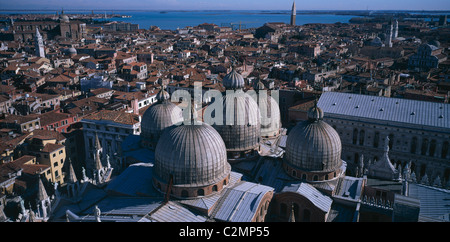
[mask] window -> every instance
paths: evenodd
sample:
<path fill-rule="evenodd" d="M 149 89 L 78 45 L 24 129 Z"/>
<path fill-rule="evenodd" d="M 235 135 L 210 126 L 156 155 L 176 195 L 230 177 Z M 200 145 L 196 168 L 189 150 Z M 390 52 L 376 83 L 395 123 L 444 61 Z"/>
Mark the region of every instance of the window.
<path fill-rule="evenodd" d="M 436 145 L 436 140 L 433 139 L 430 143 L 429 154 L 430 156 L 434 156 L 435 155 Z"/>
<path fill-rule="evenodd" d="M 311 213 L 308 209 L 304 209 L 303 214 L 303 222 L 309 222 L 310 220 Z"/>
<path fill-rule="evenodd" d="M 380 147 L 379 146 L 379 140 L 380 134 L 379 132 L 375 132 L 374 139 L 373 147 L 374 146 L 376 148 Z"/>
<path fill-rule="evenodd" d="M 356 144 L 357 142 L 358 131 L 359 130 L 355 129 L 353 131 L 353 144 Z"/>
<path fill-rule="evenodd" d="M 200 196 L 204 196 L 204 190 L 203 189 L 199 189 L 197 192 L 197 195 Z"/>
<path fill-rule="evenodd" d="M 52 157 L 56 157 L 56 153 L 54 153 L 53 152 Z"/>
<path fill-rule="evenodd" d="M 218 189 L 217 185 L 214 185 L 212 188 L 213 193 L 214 192 L 219 190 Z"/>
<path fill-rule="evenodd" d="M 443 144 L 441 154 L 441 158 L 446 158 L 448 153 L 449 147 L 449 142 L 447 141 L 446 140 Z"/>
<path fill-rule="evenodd" d="M 394 135 L 393 134 L 389 134 L 388 138 L 389 136 L 389 142 L 388 147 L 389 145 L 389 150 L 392 150 L 393 145 L 394 141 Z"/>
<path fill-rule="evenodd" d="M 360 145 L 364 145 L 364 140 L 365 136 L 364 138 L 365 132 L 366 131 L 362 130 L 360 131 L 359 144 Z"/>
<path fill-rule="evenodd" d="M 319 176 L 315 175 L 314 174 L 313 181 L 318 181 L 318 177 Z"/>
<path fill-rule="evenodd" d="M 417 137 L 413 137 L 411 144 L 410 153 L 414 154 L 416 153 L 417 143 Z"/>
<path fill-rule="evenodd" d="M 426 155 L 426 153 L 428 149 L 428 139 L 423 139 L 421 150 L 421 155 Z"/>
<path fill-rule="evenodd" d="M 58 162 L 54 162 L 53 165 L 55 167 L 59 166 L 58 165 Z"/>

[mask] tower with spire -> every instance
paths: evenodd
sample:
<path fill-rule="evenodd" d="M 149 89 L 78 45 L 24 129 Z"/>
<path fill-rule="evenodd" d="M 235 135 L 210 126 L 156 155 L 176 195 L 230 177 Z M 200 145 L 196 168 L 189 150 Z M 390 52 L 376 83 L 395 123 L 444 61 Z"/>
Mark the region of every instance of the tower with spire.
<path fill-rule="evenodd" d="M 296 24 L 296 7 L 295 2 L 294 0 L 292 7 L 291 17 L 290 21 L 290 25 L 291 25 L 295 26 Z"/>
<path fill-rule="evenodd" d="M 397 39 L 398 37 L 398 21 L 396 18 L 395 22 L 394 27 L 393 39 Z"/>
<path fill-rule="evenodd" d="M 387 27 L 385 43 L 385 47 L 392 47 L 392 39 L 394 34 L 393 33 L 393 26 L 392 19 L 389 23 L 388 27 Z"/>
<path fill-rule="evenodd" d="M 42 36 L 39 32 L 37 27 L 36 29 L 35 40 L 35 51 L 36 51 L 35 55 L 39 57 L 45 58 L 44 45 Z"/>

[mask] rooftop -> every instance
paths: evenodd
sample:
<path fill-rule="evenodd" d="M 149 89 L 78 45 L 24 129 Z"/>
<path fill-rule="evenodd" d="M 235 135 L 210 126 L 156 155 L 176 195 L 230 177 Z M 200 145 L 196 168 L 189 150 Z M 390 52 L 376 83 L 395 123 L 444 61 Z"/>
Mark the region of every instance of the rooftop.
<path fill-rule="evenodd" d="M 404 124 L 427 126 L 435 128 L 441 128 L 450 129 L 450 104 L 395 98 L 346 93 L 332 92 L 324 92 L 319 99 L 318 106 L 325 112 L 325 118 L 329 115 L 340 115 L 353 117 L 379 120 L 398 123 L 399 125 Z"/>

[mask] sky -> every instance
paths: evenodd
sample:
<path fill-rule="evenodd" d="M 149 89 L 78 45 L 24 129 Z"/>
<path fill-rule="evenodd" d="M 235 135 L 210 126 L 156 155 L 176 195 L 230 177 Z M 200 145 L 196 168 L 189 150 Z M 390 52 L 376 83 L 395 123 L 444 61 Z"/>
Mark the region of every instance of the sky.
<path fill-rule="evenodd" d="M 73 0 L 69 1 L 65 0 L 0 0 L 0 10 L 27 10 L 40 9 L 57 10 L 61 9 L 72 10 L 153 10 L 288 10 L 292 7 L 293 0 Z M 304 1 L 296 0 L 297 11 L 306 10 L 409 10 L 450 10 L 450 0 L 312 0 Z"/>

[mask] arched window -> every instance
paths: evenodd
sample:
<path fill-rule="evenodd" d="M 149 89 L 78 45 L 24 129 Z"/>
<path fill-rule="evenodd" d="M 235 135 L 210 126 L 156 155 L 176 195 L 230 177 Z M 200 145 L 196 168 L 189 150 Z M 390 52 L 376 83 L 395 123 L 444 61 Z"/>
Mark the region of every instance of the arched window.
<path fill-rule="evenodd" d="M 379 132 L 375 132 L 373 146 L 376 148 L 380 147 L 379 146 L 379 140 L 380 134 Z"/>
<path fill-rule="evenodd" d="M 389 136 L 389 145 L 388 143 L 389 147 L 389 150 L 392 150 L 393 145 L 394 141 L 394 135 L 393 134 L 389 134 L 388 138 Z"/>
<path fill-rule="evenodd" d="M 310 220 L 311 213 L 310 212 L 308 209 L 304 209 L 303 214 L 303 222 L 309 222 Z"/>
<path fill-rule="evenodd" d="M 306 174 L 302 174 L 302 178 L 300 179 L 305 180 L 307 179 L 307 178 Z"/>
<path fill-rule="evenodd" d="M 325 176 L 325 180 L 328 180 L 329 178 L 327 173 Z"/>
<path fill-rule="evenodd" d="M 297 176 L 297 174 L 296 170 L 292 170 L 292 176 L 295 177 Z"/>
<path fill-rule="evenodd" d="M 410 151 L 413 155 L 414 154 L 416 153 L 417 143 L 417 137 L 413 137 L 412 139 Z"/>
<path fill-rule="evenodd" d="M 441 154 L 441 158 L 446 158 L 448 154 L 449 146 L 449 142 L 447 141 L 446 140 L 443 144 Z"/>
<path fill-rule="evenodd" d="M 433 139 L 430 143 L 429 154 L 430 156 L 434 156 L 435 155 L 436 145 L 436 140 Z"/>
<path fill-rule="evenodd" d="M 299 216 L 299 205 L 295 203 L 293 203 L 293 207 L 294 217 L 296 220 L 296 222 Z"/>
<path fill-rule="evenodd" d="M 218 189 L 217 185 L 215 185 L 212 187 L 212 191 L 215 191 L 213 192 L 218 191 Z"/>
<path fill-rule="evenodd" d="M 364 145 L 365 132 L 366 131 L 362 130 L 360 131 L 359 144 L 360 145 Z"/>
<path fill-rule="evenodd" d="M 198 189 L 197 194 L 199 196 L 204 196 L 204 189 Z"/>
<path fill-rule="evenodd" d="M 421 150 L 421 155 L 426 155 L 426 153 L 428 149 L 428 139 L 423 139 Z"/>
<path fill-rule="evenodd" d="M 359 130 L 355 129 L 353 131 L 353 144 L 357 144 L 357 141 L 358 131 Z"/>
<path fill-rule="evenodd" d="M 318 181 L 318 175 L 314 175 L 313 177 L 313 181 Z"/>

